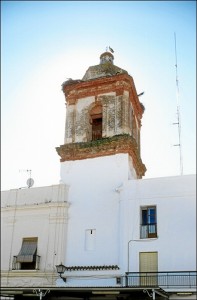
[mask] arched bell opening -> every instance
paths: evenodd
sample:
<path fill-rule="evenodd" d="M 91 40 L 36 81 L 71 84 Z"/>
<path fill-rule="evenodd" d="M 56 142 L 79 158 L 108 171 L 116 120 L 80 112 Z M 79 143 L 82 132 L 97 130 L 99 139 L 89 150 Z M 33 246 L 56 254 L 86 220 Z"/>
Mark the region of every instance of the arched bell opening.
<path fill-rule="evenodd" d="M 102 138 L 102 109 L 102 105 L 97 105 L 92 108 L 90 112 L 90 121 L 92 128 L 92 140 L 97 140 Z"/>

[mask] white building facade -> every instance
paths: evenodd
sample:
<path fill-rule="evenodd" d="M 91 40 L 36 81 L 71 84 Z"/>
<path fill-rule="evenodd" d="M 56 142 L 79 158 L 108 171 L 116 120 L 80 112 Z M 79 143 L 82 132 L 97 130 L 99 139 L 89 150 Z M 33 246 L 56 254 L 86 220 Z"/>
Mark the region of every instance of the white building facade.
<path fill-rule="evenodd" d="M 61 162 L 60 172 L 61 184 L 56 186 L 3 192 L 3 232 L 2 241 L 6 246 L 2 254 L 3 263 L 2 267 L 4 295 L 9 296 L 9 289 L 14 293 L 14 299 L 22 299 L 16 296 L 18 290 L 25 300 L 25 293 L 33 294 L 32 287 L 48 290 L 47 299 L 85 299 L 96 300 L 109 298 L 113 299 L 184 299 L 196 299 L 196 229 L 195 175 L 190 175 L 148 179 L 142 179 L 146 171 L 140 155 L 140 139 L 141 123 L 144 107 L 139 100 L 132 77 L 124 70 L 113 64 L 114 57 L 109 51 L 100 55 L 100 64 L 89 68 L 81 80 L 68 80 L 62 84 L 67 106 L 64 144 L 56 148 Z M 59 265 L 64 267 L 58 279 L 55 267 Z M 34 269 L 26 269 L 29 264 L 34 262 Z M 39 256 L 39 269 L 36 263 L 36 256 Z"/>
<path fill-rule="evenodd" d="M 195 184 L 196 176 L 192 175 L 147 179 L 128 179 L 128 158 L 126 154 L 119 154 L 112 157 L 99 158 L 92 160 L 72 162 L 62 166 L 62 171 L 65 176 L 66 184 L 70 185 L 69 194 L 69 205 L 68 241 L 64 263 L 67 268 L 64 274 L 66 278 L 66 283 L 61 280 L 57 281 L 60 286 L 126 286 L 126 276 L 128 272 L 128 283 L 135 285 L 139 283 L 139 272 L 157 272 L 158 281 L 164 290 L 176 293 L 180 291 L 190 293 L 195 291 L 195 272 L 189 279 L 194 284 L 192 289 L 185 280 L 186 287 L 182 286 L 184 279 L 183 275 L 190 276 L 189 271 L 196 271 L 196 239 L 195 235 L 196 205 L 195 199 L 196 191 Z M 81 178 L 78 168 L 84 172 Z M 121 282 L 116 284 L 119 277 Z M 168 276 L 170 282 L 166 282 Z M 95 165 L 97 170 L 95 174 Z"/>
<path fill-rule="evenodd" d="M 36 286 L 44 287 L 54 285 L 57 278 L 55 264 L 63 259 L 65 251 L 65 244 L 68 216 L 68 204 L 67 200 L 68 190 L 65 185 L 61 184 L 47 187 L 20 189 L 16 189 L 1 192 L 1 286 L 15 287 Z"/>

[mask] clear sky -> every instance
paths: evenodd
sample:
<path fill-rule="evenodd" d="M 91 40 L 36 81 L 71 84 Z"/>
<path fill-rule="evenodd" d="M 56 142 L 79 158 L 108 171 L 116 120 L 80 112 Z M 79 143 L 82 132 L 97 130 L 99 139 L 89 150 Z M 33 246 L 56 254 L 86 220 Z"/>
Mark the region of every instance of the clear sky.
<path fill-rule="evenodd" d="M 109 46 L 114 49 L 114 64 L 126 70 L 133 78 L 138 93 L 145 92 L 140 101 L 145 105 L 145 112 L 142 120 L 141 137 L 141 157 L 148 170 L 144 178 L 180 175 L 179 152 L 178 141 L 178 126 L 172 124 L 177 122 L 176 76 L 175 59 L 175 46 L 174 33 L 176 33 L 179 97 L 181 124 L 181 139 L 183 163 L 183 174 L 196 174 L 196 1 L 1 1 L 1 160 L 1 190 L 24 187 L 29 176 L 28 172 L 19 170 L 32 170 L 32 176 L 35 186 L 58 184 L 60 179 L 60 163 L 55 148 L 64 143 L 65 113 L 65 103 L 64 96 L 61 90 L 61 84 L 68 78 L 81 79 L 90 65 L 98 65 L 100 55 Z"/>

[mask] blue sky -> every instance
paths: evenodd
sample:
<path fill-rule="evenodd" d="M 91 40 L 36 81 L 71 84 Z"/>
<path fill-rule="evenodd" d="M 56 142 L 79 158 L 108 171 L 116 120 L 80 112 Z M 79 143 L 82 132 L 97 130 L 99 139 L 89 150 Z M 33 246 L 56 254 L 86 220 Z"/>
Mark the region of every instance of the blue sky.
<path fill-rule="evenodd" d="M 141 157 L 148 170 L 144 178 L 180 175 L 179 152 L 179 147 L 173 145 L 178 143 L 178 126 L 171 124 L 177 121 L 176 78 L 174 32 L 176 33 L 178 68 L 179 98 L 181 122 L 181 139 L 183 162 L 183 174 L 196 174 L 196 1 L 1 1 L 1 143 L 1 185 L 3 190 L 25 186 L 29 174 L 20 170 L 31 170 L 36 186 L 58 184 L 60 179 L 60 163 L 55 148 L 64 142 L 65 112 L 64 96 L 61 90 L 61 85 L 66 78 L 81 79 L 90 65 L 98 65 L 100 54 L 104 52 L 107 46 L 111 46 L 114 50 L 114 64 L 126 70 L 133 77 L 137 91 L 146 93 L 139 99 L 145 105 L 145 112 L 142 120 L 141 139 Z"/>

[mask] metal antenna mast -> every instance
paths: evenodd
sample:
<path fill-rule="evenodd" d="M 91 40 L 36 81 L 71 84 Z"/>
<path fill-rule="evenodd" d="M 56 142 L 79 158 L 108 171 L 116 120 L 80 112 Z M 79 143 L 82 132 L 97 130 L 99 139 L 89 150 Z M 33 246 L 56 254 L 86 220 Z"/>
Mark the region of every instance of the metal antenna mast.
<path fill-rule="evenodd" d="M 178 72 L 177 57 L 176 40 L 176 33 L 174 33 L 175 49 L 175 59 L 176 77 L 176 90 L 177 108 L 177 122 L 172 124 L 174 125 L 178 125 L 178 132 L 179 144 L 173 145 L 175 146 L 179 146 L 180 160 L 180 175 L 183 175 L 183 168 L 182 153 L 181 136 L 181 125 L 180 110 L 179 91 L 178 76 Z"/>

